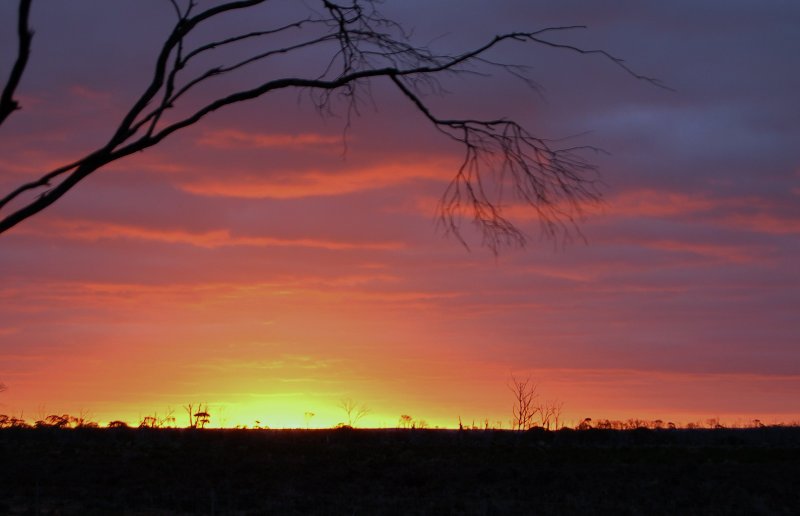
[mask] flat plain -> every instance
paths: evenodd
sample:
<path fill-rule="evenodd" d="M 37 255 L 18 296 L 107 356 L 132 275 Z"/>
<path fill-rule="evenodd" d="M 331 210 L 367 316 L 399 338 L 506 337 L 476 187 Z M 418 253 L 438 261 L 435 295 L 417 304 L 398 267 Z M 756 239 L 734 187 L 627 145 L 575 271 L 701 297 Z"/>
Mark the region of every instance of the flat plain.
<path fill-rule="evenodd" d="M 354 429 L 302 430 L 93 429 L 9 428 L 0 430 L 0 514 L 131 514 L 203 514 L 226 515 L 275 514 L 699 514 L 800 514 L 800 427 L 767 427 L 747 429 L 597 430 L 526 431 Z"/>

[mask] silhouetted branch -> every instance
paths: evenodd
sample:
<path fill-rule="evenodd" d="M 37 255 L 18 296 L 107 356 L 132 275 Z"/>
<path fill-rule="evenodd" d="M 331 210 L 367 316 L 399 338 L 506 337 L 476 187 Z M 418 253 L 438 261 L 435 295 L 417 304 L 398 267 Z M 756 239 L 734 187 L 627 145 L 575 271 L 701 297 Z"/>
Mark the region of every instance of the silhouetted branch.
<path fill-rule="evenodd" d="M 18 51 L 16 60 L 14 64 L 7 82 L 0 96 L 0 125 L 14 111 L 20 109 L 18 102 L 13 97 L 16 89 L 21 79 L 28 61 L 33 32 L 28 25 L 29 14 L 32 0 L 21 0 L 19 5 L 17 30 L 18 34 Z"/>
<path fill-rule="evenodd" d="M 441 132 L 464 146 L 465 155 L 460 168 L 443 195 L 440 205 L 441 220 L 447 229 L 461 239 L 458 222 L 466 207 L 483 233 L 485 245 L 495 251 L 503 244 L 525 244 L 525 234 L 503 215 L 503 187 L 511 187 L 516 198 L 534 209 L 544 232 L 550 236 L 575 225 L 575 216 L 580 215 L 582 204 L 600 201 L 600 191 L 595 187 L 594 166 L 584 160 L 577 151 L 591 149 L 590 147 L 554 149 L 544 140 L 534 136 L 514 121 L 502 119 L 495 120 L 443 119 L 435 117 L 420 98 L 397 76 L 391 76 L 392 81 L 437 128 Z M 494 173 L 494 192 L 488 190 L 484 185 L 484 168 Z"/>
<path fill-rule="evenodd" d="M 466 118 L 447 119 L 436 116 L 419 94 L 425 88 L 440 91 L 438 77 L 444 73 L 484 73 L 471 68 L 477 65 L 509 73 L 535 89 L 539 86 L 526 75 L 524 66 L 488 60 L 484 54 L 503 43 L 530 43 L 606 58 L 635 78 L 659 85 L 659 81 L 636 73 L 620 59 L 602 50 L 589 50 L 544 39 L 551 33 L 572 30 L 581 26 L 550 27 L 531 32 L 515 32 L 498 35 L 478 47 L 456 55 L 436 54 L 426 47 L 413 45 L 403 27 L 379 13 L 372 0 L 354 0 L 345 5 L 323 0 L 321 9 L 293 22 L 186 47 L 187 36 L 203 24 L 224 14 L 265 4 L 267 0 L 249 0 L 226 2 L 193 15 L 196 1 L 169 0 L 178 19 L 158 52 L 150 82 L 117 126 L 107 143 L 83 158 L 21 185 L 0 200 L 0 211 L 24 193 L 45 190 L 0 220 L 0 234 L 55 202 L 86 177 L 113 161 L 156 145 L 175 132 L 195 124 L 214 111 L 285 89 L 307 90 L 320 112 L 328 109 L 335 93 L 346 101 L 349 115 L 356 112 L 361 89 L 368 98 L 371 78 L 388 78 L 405 98 L 441 132 L 464 147 L 464 159 L 440 201 L 439 214 L 446 229 L 460 239 L 459 220 L 469 216 L 483 233 L 484 243 L 494 251 L 504 244 L 524 244 L 525 236 L 506 215 L 505 192 L 511 190 L 514 199 L 533 208 L 546 235 L 551 236 L 574 229 L 583 204 L 599 201 L 595 168 L 583 159 L 580 152 L 591 148 L 556 148 L 553 142 L 533 135 L 510 119 L 485 120 Z M 166 115 L 187 93 L 213 79 L 281 55 L 323 46 L 331 46 L 331 57 L 321 71 L 303 76 L 270 78 L 250 87 L 242 87 L 207 101 L 179 119 L 167 120 Z M 210 56 L 214 50 L 247 41 L 265 41 L 276 35 L 286 36 L 296 31 L 301 37 L 295 42 L 257 50 L 231 63 L 212 66 L 192 77 L 181 76 L 190 61 L 201 56 Z M 20 72 L 12 72 L 11 94 L 21 75 L 31 36 L 26 28 L 29 0 L 20 2 Z"/>

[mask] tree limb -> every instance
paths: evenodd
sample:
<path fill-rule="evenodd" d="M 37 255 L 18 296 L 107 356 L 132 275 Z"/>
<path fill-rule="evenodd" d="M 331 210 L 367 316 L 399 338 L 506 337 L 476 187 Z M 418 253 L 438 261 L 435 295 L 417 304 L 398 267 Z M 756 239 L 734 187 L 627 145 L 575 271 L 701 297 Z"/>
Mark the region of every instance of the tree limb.
<path fill-rule="evenodd" d="M 33 31 L 29 28 L 28 23 L 30 8 L 32 0 L 21 0 L 19 5 L 17 30 L 18 34 L 18 51 L 17 58 L 14 64 L 8 80 L 0 96 L 0 125 L 4 122 L 9 115 L 16 110 L 20 109 L 18 102 L 14 100 L 13 96 L 25 70 L 30 53 L 30 48 L 33 35 Z"/>
<path fill-rule="evenodd" d="M 456 55 L 436 54 L 426 47 L 414 46 L 401 26 L 379 14 L 371 0 L 354 0 L 346 6 L 323 0 L 323 15 L 305 17 L 295 22 L 203 43 L 190 50 L 183 48 L 187 36 L 201 24 L 223 14 L 264 4 L 266 0 L 229 1 L 193 15 L 194 0 L 183 11 L 176 0 L 170 0 L 178 19 L 158 52 L 150 82 L 117 126 L 107 143 L 79 160 L 52 171 L 11 191 L 0 200 L 0 210 L 26 192 L 49 188 L 0 220 L 0 234 L 55 202 L 85 178 L 111 162 L 156 145 L 174 133 L 195 124 L 213 112 L 230 105 L 258 98 L 274 91 L 290 88 L 310 91 L 319 109 L 327 108 L 335 92 L 348 101 L 348 113 L 355 111 L 360 88 L 368 89 L 371 78 L 388 78 L 397 89 L 437 130 L 462 146 L 465 157 L 439 202 L 440 222 L 463 243 L 458 222 L 467 214 L 482 232 L 485 244 L 495 252 L 504 244 L 525 244 L 525 236 L 504 213 L 504 192 L 510 191 L 516 200 L 533 208 L 546 235 L 553 236 L 573 228 L 584 204 L 600 201 L 595 168 L 581 157 L 581 151 L 592 148 L 556 148 L 552 142 L 533 135 L 510 119 L 439 118 L 419 94 L 424 85 L 438 89 L 438 77 L 443 73 L 478 73 L 468 67 L 476 64 L 509 73 L 537 89 L 520 65 L 491 61 L 483 57 L 488 51 L 505 42 L 529 43 L 606 58 L 635 78 L 663 87 L 658 80 L 636 73 L 620 59 L 602 50 L 589 50 L 544 39 L 549 33 L 573 30 L 583 26 L 550 27 L 535 31 L 500 34 L 477 47 Z M 166 121 L 163 115 L 191 90 L 209 80 L 275 56 L 331 43 L 333 54 L 321 73 L 302 77 L 279 77 L 211 99 L 178 120 Z M 318 31 L 293 44 L 260 50 L 227 65 L 214 66 L 188 80 L 180 77 L 188 62 L 215 49 L 240 42 L 307 28 Z M 26 27 L 30 0 L 20 0 L 20 56 L 2 98 L 11 98 L 28 56 L 31 33 Z"/>

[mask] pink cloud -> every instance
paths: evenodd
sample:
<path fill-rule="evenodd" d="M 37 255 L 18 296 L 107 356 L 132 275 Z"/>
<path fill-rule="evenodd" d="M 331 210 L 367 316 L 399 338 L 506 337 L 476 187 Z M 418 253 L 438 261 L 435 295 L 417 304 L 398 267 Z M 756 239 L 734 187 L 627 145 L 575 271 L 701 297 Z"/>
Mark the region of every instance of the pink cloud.
<path fill-rule="evenodd" d="M 70 93 L 78 97 L 89 101 L 106 103 L 112 99 L 111 93 L 97 90 L 79 84 L 75 84 L 69 88 Z"/>
<path fill-rule="evenodd" d="M 182 182 L 178 186 L 185 191 L 198 195 L 256 199 L 263 198 L 286 199 L 321 196 L 331 196 L 384 188 L 422 179 L 444 181 L 451 179 L 453 171 L 452 164 L 439 161 L 429 161 L 410 164 L 386 163 L 337 173 L 320 170 L 300 171 L 293 173 L 284 173 L 280 179 L 275 177 L 253 176 L 248 178 L 234 177 L 230 179 L 206 178 Z"/>
<path fill-rule="evenodd" d="M 0 327 L 0 337 L 8 336 L 19 332 L 19 328 L 13 327 Z"/>
<path fill-rule="evenodd" d="M 270 134 L 245 132 L 237 129 L 219 129 L 221 130 L 206 131 L 202 137 L 197 140 L 197 145 L 219 149 L 268 148 L 301 148 L 313 146 L 342 146 L 342 136 L 331 136 L 312 133 L 294 134 Z"/>
<path fill-rule="evenodd" d="M 753 199 L 717 199 L 702 195 L 695 195 L 679 192 L 668 192 L 649 189 L 637 189 L 633 190 L 624 190 L 619 193 L 605 197 L 601 203 L 581 205 L 581 214 L 588 217 L 613 217 L 620 218 L 637 217 L 670 218 L 708 212 L 721 208 L 752 205 Z M 531 207 L 518 201 L 506 203 L 502 213 L 515 220 L 538 220 L 538 215 Z M 439 198 L 429 197 L 420 197 L 416 200 L 414 208 L 420 212 L 429 213 L 439 204 Z M 559 209 L 565 213 L 572 211 L 566 204 Z M 463 214 L 469 216 L 469 211 L 465 206 Z"/>
<path fill-rule="evenodd" d="M 48 220 L 45 224 L 31 225 L 20 229 L 19 233 L 32 234 L 51 237 L 55 235 L 61 238 L 89 241 L 97 241 L 113 239 L 131 239 L 172 244 L 185 244 L 202 248 L 216 248 L 230 246 L 269 247 L 295 247 L 318 248 L 332 250 L 393 250 L 402 248 L 403 244 L 396 242 L 353 242 L 307 238 L 280 238 L 265 236 L 252 236 L 232 235 L 228 229 L 192 232 L 178 229 L 160 229 L 131 225 L 81 220 Z"/>
<path fill-rule="evenodd" d="M 755 250 L 749 247 L 744 246 L 708 243 L 700 243 L 671 240 L 655 240 L 647 242 L 640 242 L 643 247 L 672 252 L 681 253 L 686 253 L 722 261 L 742 264 L 759 262 L 763 260 Z"/>
<path fill-rule="evenodd" d="M 783 235 L 800 233 L 800 219 L 790 218 L 784 218 L 766 213 L 760 213 L 751 215 L 738 214 L 729 216 L 724 219 L 726 224 L 738 228 L 764 233 L 778 235 Z"/>
<path fill-rule="evenodd" d="M 681 192 L 668 192 L 649 189 L 626 190 L 620 194 L 613 197 L 598 211 L 611 216 L 642 216 L 660 218 L 678 216 L 711 211 L 720 207 L 732 205 L 732 201 L 709 198 L 703 195 L 694 195 Z M 739 200 L 733 202 L 739 205 Z"/>
<path fill-rule="evenodd" d="M 48 172 L 72 162 L 78 157 L 74 154 L 60 153 L 56 156 L 46 145 L 41 148 L 27 148 L 18 152 L 11 151 L 0 159 L 0 171 L 12 175 L 25 177 L 13 178 L 17 181 L 34 180 Z M 68 133 L 64 131 L 53 131 L 44 136 L 38 137 L 38 144 L 64 141 Z M 10 143 L 21 145 L 28 142 L 14 141 Z"/>

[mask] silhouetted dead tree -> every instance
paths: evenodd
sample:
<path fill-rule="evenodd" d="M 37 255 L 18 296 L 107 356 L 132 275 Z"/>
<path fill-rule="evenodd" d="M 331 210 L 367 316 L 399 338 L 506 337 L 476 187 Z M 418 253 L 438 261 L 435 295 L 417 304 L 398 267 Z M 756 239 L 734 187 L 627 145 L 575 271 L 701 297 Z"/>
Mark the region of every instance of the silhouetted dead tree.
<path fill-rule="evenodd" d="M 558 400 L 547 400 L 544 404 L 540 405 L 538 409 L 540 420 L 540 426 L 548 430 L 552 428 L 557 430 L 559 427 L 563 407 L 564 403 Z"/>
<path fill-rule="evenodd" d="M 345 413 L 347 417 L 347 426 L 355 427 L 362 418 L 369 414 L 371 410 L 364 404 L 358 404 L 350 398 L 344 398 L 339 401 L 339 406 Z"/>
<path fill-rule="evenodd" d="M 259 8 L 266 0 L 226 1 L 197 13 L 197 0 L 169 0 L 177 20 L 157 55 L 151 81 L 113 131 L 106 143 L 80 158 L 21 185 L 0 198 L 0 234 L 51 205 L 88 176 L 112 162 L 151 147 L 180 130 L 196 124 L 214 111 L 283 90 L 306 90 L 321 112 L 328 112 L 334 99 L 345 101 L 348 117 L 357 112 L 359 101 L 370 94 L 370 81 L 385 79 L 442 133 L 464 148 L 464 159 L 442 197 L 439 212 L 444 227 L 460 239 L 459 225 L 464 218 L 471 219 L 481 231 L 486 245 L 495 251 L 503 244 L 525 244 L 525 235 L 507 218 L 503 209 L 504 193 L 510 190 L 513 196 L 535 210 L 546 235 L 568 234 L 585 203 L 599 200 L 594 167 L 582 158 L 582 148 L 557 148 L 554 143 L 532 134 L 513 119 L 446 118 L 435 114 L 422 95 L 428 91 L 441 92 L 438 79 L 446 74 L 506 72 L 536 87 L 523 66 L 489 60 L 486 53 L 505 44 L 532 44 L 584 54 L 594 54 L 610 60 L 633 77 L 656 84 L 657 80 L 634 73 L 623 61 L 602 50 L 591 50 L 550 40 L 552 34 L 584 27 L 576 26 L 549 27 L 529 32 L 513 32 L 498 35 L 480 46 L 457 54 L 440 54 L 425 46 L 417 46 L 400 24 L 383 16 L 376 8 L 377 0 L 352 0 L 342 4 L 323 0 L 291 22 L 218 39 L 198 40 L 212 22 L 232 12 Z M 199 87 L 228 74 L 308 50 L 327 53 L 326 63 L 320 69 L 309 69 L 306 75 L 273 77 L 251 86 L 241 85 L 194 108 L 187 106 L 187 93 L 197 93 Z M 19 106 L 12 98 L 26 65 L 32 35 L 27 22 L 31 0 L 21 0 L 19 11 L 19 55 L 3 93 L 0 123 Z M 252 53 L 226 63 L 211 65 L 205 63 L 222 49 L 241 49 L 247 43 Z M 252 19 L 271 19 L 254 10 Z"/>
<path fill-rule="evenodd" d="M 535 403 L 538 396 L 536 385 L 529 376 L 523 380 L 511 375 L 508 386 L 514 397 L 514 403 L 512 407 L 512 427 L 519 431 L 530 429 L 533 425 L 534 416 L 541 411 L 541 407 Z"/>

